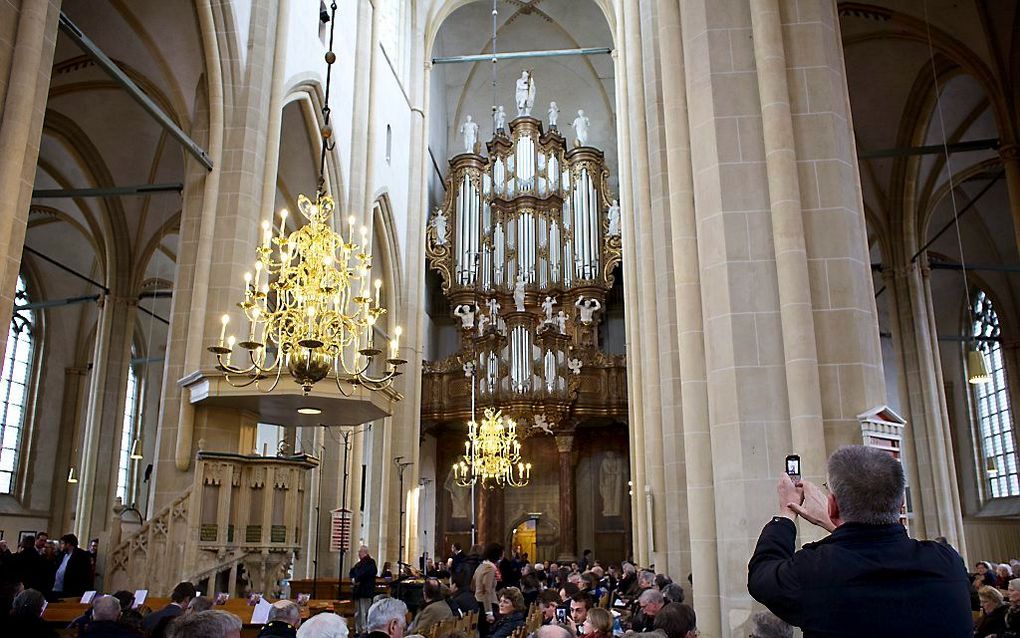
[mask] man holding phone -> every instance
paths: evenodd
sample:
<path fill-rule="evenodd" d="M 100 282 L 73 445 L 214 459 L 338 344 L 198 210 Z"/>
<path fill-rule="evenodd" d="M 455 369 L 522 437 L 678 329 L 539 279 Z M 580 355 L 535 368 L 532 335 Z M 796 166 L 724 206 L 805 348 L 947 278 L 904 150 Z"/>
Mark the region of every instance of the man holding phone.
<path fill-rule="evenodd" d="M 803 629 L 805 636 L 933 635 L 962 638 L 972 636 L 968 577 L 961 557 L 950 547 L 931 541 L 911 540 L 899 520 L 906 483 L 901 463 L 886 452 L 862 446 L 844 446 L 828 459 L 828 495 L 809 481 L 801 481 L 799 463 L 788 462 L 777 488 L 779 499 L 778 515 L 764 527 L 749 565 L 748 588 L 751 595 L 785 621 Z M 797 515 L 832 533 L 826 538 L 795 551 Z"/>

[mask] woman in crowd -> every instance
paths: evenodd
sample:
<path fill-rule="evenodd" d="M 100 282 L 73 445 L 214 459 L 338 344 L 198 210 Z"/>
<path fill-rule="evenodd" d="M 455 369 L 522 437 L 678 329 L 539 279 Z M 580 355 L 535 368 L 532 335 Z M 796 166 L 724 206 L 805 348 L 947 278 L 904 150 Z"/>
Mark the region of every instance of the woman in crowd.
<path fill-rule="evenodd" d="M 583 625 L 583 633 L 586 638 L 612 638 L 613 632 L 613 618 L 609 611 L 602 608 L 596 607 L 587 611 L 587 617 Z"/>
<path fill-rule="evenodd" d="M 1007 596 L 1009 603 L 1009 607 L 1005 617 L 1005 623 L 1007 631 L 1020 632 L 1020 577 L 1010 581 L 1007 591 Z"/>
<path fill-rule="evenodd" d="M 498 604 L 499 618 L 493 626 L 488 638 L 509 638 L 517 628 L 524 626 L 526 619 L 525 612 L 526 608 L 523 595 L 517 587 L 508 587 L 500 590 Z"/>
<path fill-rule="evenodd" d="M 985 585 L 994 587 L 997 583 L 996 575 L 991 563 L 984 561 L 979 561 L 975 566 L 976 570 L 975 577 L 975 586 L 978 588 Z"/>
<path fill-rule="evenodd" d="M 985 586 L 979 589 L 978 594 L 980 601 L 982 614 L 975 627 L 975 638 L 987 638 L 991 636 L 1000 634 L 1005 631 L 1005 615 L 1008 609 L 1001 592 L 993 587 Z"/>
<path fill-rule="evenodd" d="M 1013 579 L 1012 570 L 1009 564 L 1004 563 L 998 565 L 995 570 L 997 582 L 995 586 L 1000 589 L 1004 590 L 1008 587 L 1009 581 Z"/>
<path fill-rule="evenodd" d="M 391 563 L 387 561 L 388 562 L 384 562 L 380 576 L 381 578 L 388 579 L 393 579 L 393 574 L 391 570 Z"/>

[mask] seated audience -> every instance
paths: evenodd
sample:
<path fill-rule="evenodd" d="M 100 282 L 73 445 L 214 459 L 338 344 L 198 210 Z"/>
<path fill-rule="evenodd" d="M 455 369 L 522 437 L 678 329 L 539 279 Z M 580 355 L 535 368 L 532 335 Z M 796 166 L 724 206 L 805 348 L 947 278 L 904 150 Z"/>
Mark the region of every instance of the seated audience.
<path fill-rule="evenodd" d="M 182 615 L 172 620 L 167 629 L 167 638 L 240 638 L 242 623 L 238 617 L 228 612 L 220 610 L 210 610 L 192 614 Z"/>
<path fill-rule="evenodd" d="M 682 603 L 685 599 L 685 595 L 682 587 L 676 583 L 667 584 L 662 591 L 663 596 L 667 603 Z"/>
<path fill-rule="evenodd" d="M 995 570 L 996 574 L 996 582 L 995 587 L 1002 589 L 1006 589 L 1010 580 L 1013 579 L 1011 565 L 1004 563 L 998 565 Z"/>
<path fill-rule="evenodd" d="M 186 581 L 177 584 L 171 594 L 171 602 L 162 609 L 149 614 L 143 621 L 143 629 L 148 636 L 163 636 L 168 623 L 173 619 L 182 614 L 196 594 L 196 589 L 192 583 Z"/>
<path fill-rule="evenodd" d="M 297 638 L 348 638 L 349 631 L 345 619 L 334 613 L 320 613 L 308 619 L 302 623 L 297 633 Z"/>
<path fill-rule="evenodd" d="M 566 582 L 559 589 L 560 596 L 565 606 L 569 608 L 569 600 L 581 590 L 574 583 Z"/>
<path fill-rule="evenodd" d="M 637 603 L 640 612 L 632 618 L 631 628 L 635 631 L 640 632 L 649 632 L 653 630 L 655 616 L 662 609 L 665 604 L 664 598 L 661 592 L 653 588 L 649 588 L 640 594 Z"/>
<path fill-rule="evenodd" d="M 21 592 L 14 598 L 10 613 L 5 622 L 0 627 L 0 635 L 13 637 L 52 638 L 57 638 L 58 633 L 41 618 L 44 608 L 45 598 L 41 592 L 33 589 L 28 589 Z"/>
<path fill-rule="evenodd" d="M 770 612 L 766 611 L 756 612 L 752 617 L 753 631 L 752 629 L 751 638 L 793 638 L 794 632 L 791 626 Z"/>
<path fill-rule="evenodd" d="M 521 589 L 527 606 L 529 606 L 537 600 L 541 587 L 538 574 L 533 566 L 529 564 L 525 564 L 521 570 Z"/>
<path fill-rule="evenodd" d="M 272 604 L 268 616 L 268 622 L 263 626 L 258 638 L 296 638 L 297 630 L 301 623 L 300 609 L 295 602 L 288 600 L 280 600 Z"/>
<path fill-rule="evenodd" d="M 464 570 L 453 573 L 451 578 L 452 594 L 449 600 L 450 605 L 454 613 L 462 617 L 472 612 L 478 611 L 479 606 L 474 594 L 470 588 L 471 574 Z"/>
<path fill-rule="evenodd" d="M 1009 603 L 1009 607 L 1005 617 L 1006 630 L 1020 634 L 1020 577 L 1010 581 L 1007 591 L 1007 596 Z"/>
<path fill-rule="evenodd" d="M 509 638 L 517 628 L 524 626 L 526 619 L 525 613 L 526 609 L 522 593 L 515 587 L 506 587 L 499 592 L 498 605 L 499 616 L 490 631 L 489 638 Z"/>
<path fill-rule="evenodd" d="M 570 615 L 572 620 L 576 627 L 580 630 L 587 618 L 588 612 L 595 606 L 592 597 L 586 592 L 579 592 L 572 597 L 570 601 Z"/>
<path fill-rule="evenodd" d="M 122 611 L 121 601 L 114 596 L 104 595 L 93 598 L 91 606 L 92 610 L 91 619 L 82 635 L 88 638 L 134 638 L 142 635 L 137 630 L 119 622 Z"/>
<path fill-rule="evenodd" d="M 978 590 L 981 607 L 981 616 L 976 625 L 974 633 L 974 638 L 987 638 L 991 636 L 996 636 L 1005 631 L 1005 616 L 1008 608 L 1000 591 L 992 587 L 984 586 Z"/>
<path fill-rule="evenodd" d="M 406 621 L 407 607 L 401 600 L 393 598 L 384 598 L 373 603 L 368 612 L 366 622 L 370 638 L 403 638 L 407 626 Z"/>
<path fill-rule="evenodd" d="M 884 451 L 859 445 L 839 448 L 828 460 L 828 497 L 810 481 L 795 482 L 784 472 L 778 485 L 778 515 L 764 527 L 749 565 L 748 588 L 751 595 L 783 620 L 803 629 L 806 635 L 850 636 L 971 635 L 973 628 L 969 596 L 969 580 L 963 562 L 954 549 L 935 542 L 910 539 L 899 519 L 904 496 L 905 483 L 903 465 Z M 830 536 L 796 550 L 796 519 L 798 515 L 830 532 Z"/>
<path fill-rule="evenodd" d="M 209 610 L 213 608 L 214 602 L 212 598 L 204 596 L 197 596 L 191 600 L 184 613 L 196 613 Z"/>
<path fill-rule="evenodd" d="M 653 630 L 669 638 L 695 638 L 697 634 L 695 610 L 690 605 L 678 603 L 670 603 L 663 606 L 654 616 Z"/>
<path fill-rule="evenodd" d="M 537 601 L 543 615 L 543 626 L 555 622 L 556 609 L 560 607 L 561 601 L 559 593 L 552 589 L 546 589 L 541 592 Z"/>
<path fill-rule="evenodd" d="M 587 638 L 612 638 L 613 632 L 613 618 L 609 611 L 602 608 L 595 607 L 587 611 L 586 617 L 581 628 L 581 633 Z"/>
<path fill-rule="evenodd" d="M 563 625 L 555 624 L 551 624 L 549 625 L 544 625 L 539 627 L 529 638 L 575 638 L 568 629 L 566 629 Z"/>
<path fill-rule="evenodd" d="M 447 601 L 443 598 L 441 583 L 435 579 L 427 579 L 423 587 L 423 597 L 426 605 L 415 617 L 408 629 L 412 633 L 425 633 L 433 626 L 445 620 L 452 619 L 454 615 Z"/>

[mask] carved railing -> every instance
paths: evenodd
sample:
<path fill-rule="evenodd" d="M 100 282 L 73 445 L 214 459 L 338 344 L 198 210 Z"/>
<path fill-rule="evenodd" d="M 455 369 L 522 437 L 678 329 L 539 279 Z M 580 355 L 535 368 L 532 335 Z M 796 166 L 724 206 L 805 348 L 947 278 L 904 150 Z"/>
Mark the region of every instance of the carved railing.
<path fill-rule="evenodd" d="M 280 580 L 286 577 L 294 559 L 305 546 L 304 512 L 307 472 L 319 463 L 312 457 L 262 457 L 202 451 L 198 454 L 194 483 L 185 493 L 147 522 L 134 534 L 114 546 L 107 563 L 106 588 L 110 590 L 147 588 L 155 594 L 167 594 L 180 580 L 191 580 L 207 593 L 226 591 L 234 595 L 254 591 L 269 594 L 278 593 Z"/>
<path fill-rule="evenodd" d="M 599 351 L 588 351 L 580 355 L 585 359 L 583 367 L 569 377 L 569 394 L 561 401 L 530 401 L 529 397 L 499 396 L 496 403 L 508 414 L 518 419 L 520 427 L 535 428 L 534 415 L 544 412 L 549 424 L 557 428 L 569 427 L 570 423 L 586 419 L 598 419 L 627 420 L 627 405 L 626 357 L 622 355 L 607 355 Z M 470 377 L 466 377 L 458 358 L 454 356 L 435 363 L 425 362 L 422 378 L 422 420 L 425 425 L 456 421 L 463 422 L 471 417 Z"/>

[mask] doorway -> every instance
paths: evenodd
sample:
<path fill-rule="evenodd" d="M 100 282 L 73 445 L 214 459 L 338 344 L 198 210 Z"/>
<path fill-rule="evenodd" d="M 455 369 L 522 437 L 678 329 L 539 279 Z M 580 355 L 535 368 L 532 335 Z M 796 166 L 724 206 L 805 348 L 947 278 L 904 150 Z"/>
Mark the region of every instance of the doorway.
<path fill-rule="evenodd" d="M 531 561 L 536 560 L 537 537 L 537 519 L 532 518 L 521 522 L 511 533 L 511 547 L 513 552 L 518 552 L 522 555 L 526 554 Z"/>

